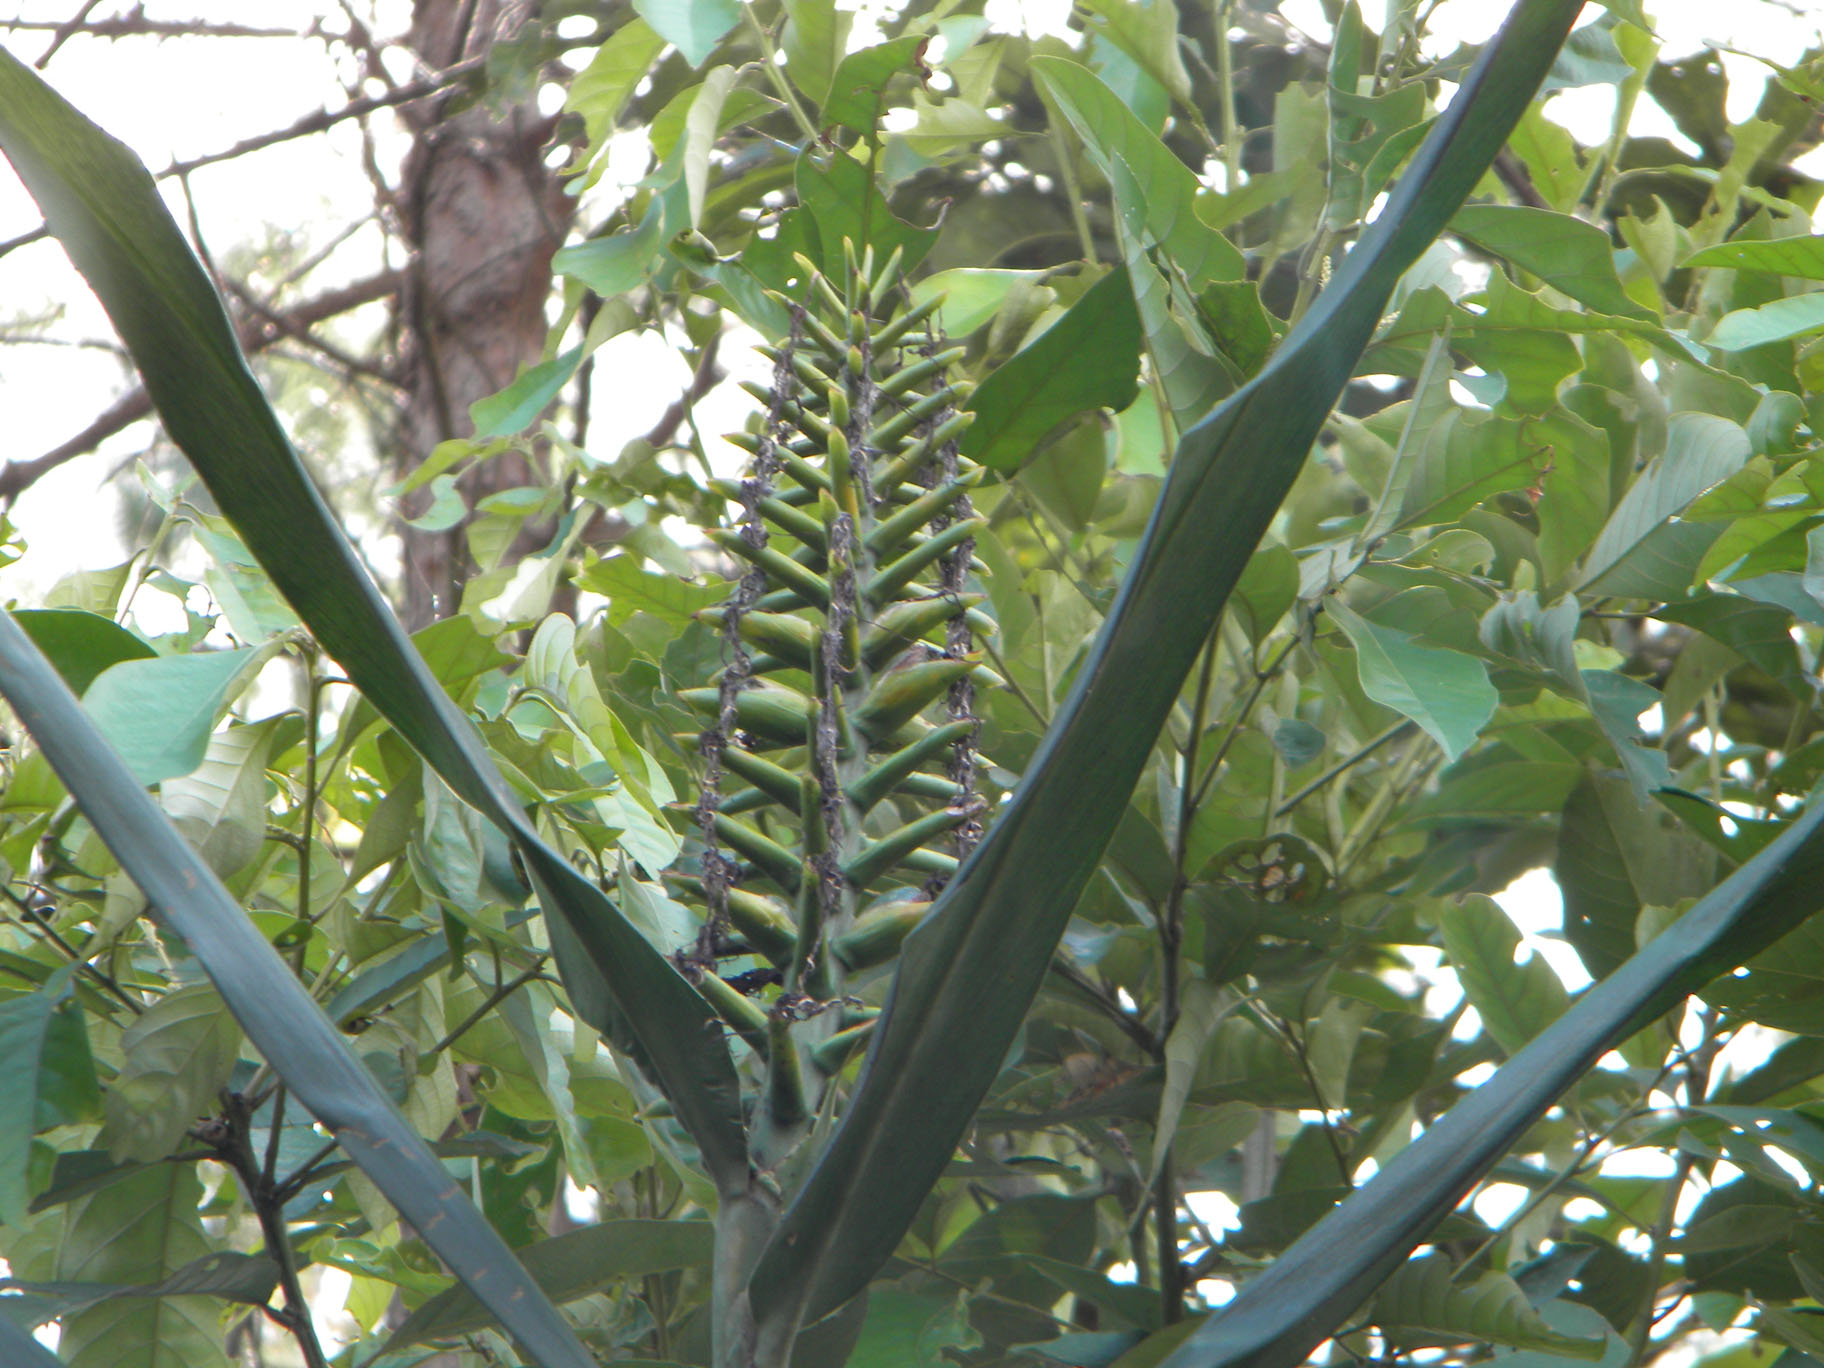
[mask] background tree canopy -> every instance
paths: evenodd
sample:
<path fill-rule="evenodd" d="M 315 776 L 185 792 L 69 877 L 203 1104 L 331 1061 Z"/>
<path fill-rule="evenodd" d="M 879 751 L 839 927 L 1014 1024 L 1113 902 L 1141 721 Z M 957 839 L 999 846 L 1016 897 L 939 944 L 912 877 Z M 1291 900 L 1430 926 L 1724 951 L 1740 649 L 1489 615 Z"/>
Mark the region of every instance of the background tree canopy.
<path fill-rule="evenodd" d="M 14 21 L 0 67 L 0 143 L 40 214 L 0 251 L 48 265 L 61 246 L 102 304 L 132 379 L 69 436 L 0 464 L 8 611 L 0 614 L 0 865 L 0 1357 L 7 1362 L 404 1364 L 1023 1365 L 1674 1362 L 1824 1359 L 1824 811 L 1817 678 L 1824 623 L 1824 236 L 1815 235 L 1824 69 L 1816 36 L 1748 58 L 1670 46 L 1638 1 L 1520 0 L 1505 28 L 1458 35 L 1459 7 L 1092 0 L 1030 28 L 991 4 L 417 2 L 283 23 L 80 6 Z M 340 100 L 145 167 L 56 93 L 60 63 L 152 44 L 321 62 Z M 208 185 L 326 136 L 364 203 L 246 241 L 218 239 Z M 125 549 L 45 577 L 55 540 L 53 480 L 112 470 Z M 96 340 L 80 303 L 9 319 L 11 345 Z"/>

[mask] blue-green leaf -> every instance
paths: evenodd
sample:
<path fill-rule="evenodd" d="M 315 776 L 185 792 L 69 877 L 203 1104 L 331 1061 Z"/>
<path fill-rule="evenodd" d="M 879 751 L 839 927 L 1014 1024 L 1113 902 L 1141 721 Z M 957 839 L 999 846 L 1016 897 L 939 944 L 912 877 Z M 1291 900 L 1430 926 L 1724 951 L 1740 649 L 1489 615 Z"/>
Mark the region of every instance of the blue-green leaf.
<path fill-rule="evenodd" d="M 1406 632 L 1373 622 L 1334 599 L 1325 604 L 1327 615 L 1337 622 L 1355 646 L 1362 687 L 1369 697 L 1405 715 L 1431 735 L 1453 761 L 1471 744 L 1490 719 L 1499 700 L 1483 662 L 1465 653 L 1422 644 Z"/>
<path fill-rule="evenodd" d="M 656 33 L 675 46 L 693 68 L 702 66 L 722 39 L 741 19 L 741 7 L 737 0 L 635 0 L 634 8 Z"/>

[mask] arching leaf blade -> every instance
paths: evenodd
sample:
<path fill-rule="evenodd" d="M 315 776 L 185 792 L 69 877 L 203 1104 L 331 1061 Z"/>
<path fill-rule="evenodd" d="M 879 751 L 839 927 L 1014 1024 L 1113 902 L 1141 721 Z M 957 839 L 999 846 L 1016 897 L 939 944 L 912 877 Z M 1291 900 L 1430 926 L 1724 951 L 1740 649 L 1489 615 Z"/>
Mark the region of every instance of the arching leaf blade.
<path fill-rule="evenodd" d="M 785 1214 L 751 1281 L 763 1335 L 782 1320 L 821 1315 L 857 1292 L 897 1245 L 989 1087 L 1038 987 L 1075 900 L 1100 858 L 1184 677 L 1377 325 L 1396 282 L 1460 206 L 1528 105 L 1581 6 L 1581 0 L 1522 0 L 1415 156 L 1410 170 L 1325 291 L 1256 377 L 1185 434 L 1129 577 L 1015 796 L 908 942 L 851 1108 L 809 1180 Z M 1328 1321 L 1278 1319 L 1263 1344 L 1261 1362 L 1296 1363 L 1346 1312 Z"/>
<path fill-rule="evenodd" d="M 295 1094 L 441 1256 L 542 1364 L 587 1367 L 591 1359 L 500 1238 L 457 1186 L 293 973 L 96 730 L 62 680 L 8 614 L 0 610 L 0 689 L 103 840 L 204 967 L 251 1040 Z"/>
<path fill-rule="evenodd" d="M 220 301 L 165 207 L 149 174 L 129 150 L 82 116 L 23 64 L 0 50 L 0 143 L 126 342 L 169 435 L 185 453 L 246 545 L 316 638 L 371 703 L 458 795 L 511 836 L 549 895 L 543 905 L 560 916 L 578 953 L 561 957 L 569 979 L 585 973 L 594 981 L 571 992 L 601 1008 L 610 1001 L 632 1030 L 719 1185 L 738 1190 L 748 1179 L 737 1080 L 715 1015 L 706 1002 L 605 896 L 540 839 L 467 719 L 446 695 L 402 629 L 298 459 L 244 361 Z"/>

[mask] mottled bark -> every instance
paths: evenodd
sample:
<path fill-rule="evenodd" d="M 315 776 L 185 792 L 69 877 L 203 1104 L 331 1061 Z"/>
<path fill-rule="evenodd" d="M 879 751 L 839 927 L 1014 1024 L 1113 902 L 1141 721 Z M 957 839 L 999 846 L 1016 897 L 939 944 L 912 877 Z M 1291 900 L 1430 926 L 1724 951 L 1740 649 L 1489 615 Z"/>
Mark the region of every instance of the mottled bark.
<path fill-rule="evenodd" d="M 407 111 L 415 137 L 398 196 L 399 219 L 413 253 L 400 313 L 406 388 L 395 455 L 400 473 L 413 469 L 441 440 L 472 435 L 469 406 L 509 383 L 523 366 L 538 361 L 545 338 L 552 256 L 563 239 L 572 205 L 543 161 L 553 124 L 529 100 L 502 108 L 484 101 L 461 109 L 457 95 L 445 95 Z M 523 0 L 417 0 L 409 42 L 427 68 L 440 69 L 484 54 L 493 43 L 513 36 L 534 12 Z M 403 606 L 408 626 L 415 629 L 455 611 L 472 567 L 462 526 L 437 534 L 405 528 Z M 471 504 L 490 493 L 536 480 L 525 458 L 509 452 L 465 475 L 461 488 Z M 550 529 L 528 528 L 520 552 L 540 545 Z M 407 503 L 407 516 L 420 512 L 423 504 Z"/>

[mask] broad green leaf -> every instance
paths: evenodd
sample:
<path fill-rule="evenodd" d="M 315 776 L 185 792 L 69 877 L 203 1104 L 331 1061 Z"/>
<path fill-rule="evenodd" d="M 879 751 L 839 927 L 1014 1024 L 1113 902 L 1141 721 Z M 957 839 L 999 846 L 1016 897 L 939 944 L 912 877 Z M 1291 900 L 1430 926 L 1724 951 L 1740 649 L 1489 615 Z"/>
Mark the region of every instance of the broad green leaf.
<path fill-rule="evenodd" d="M 129 660 L 153 658 L 157 653 L 137 636 L 107 617 L 77 609 L 18 610 L 14 615 L 20 626 L 52 663 L 75 694 L 83 695 L 95 678 L 112 665 Z"/>
<path fill-rule="evenodd" d="M 560 249 L 552 258 L 553 271 L 578 281 L 603 299 L 611 299 L 641 286 L 661 250 L 665 237 L 666 217 L 664 197 L 655 195 L 646 209 L 638 226 Z"/>
<path fill-rule="evenodd" d="M 1218 281 L 1205 285 L 1196 298 L 1196 312 L 1209 340 L 1242 378 L 1252 378 L 1264 363 L 1278 339 L 1281 327 L 1262 305 L 1257 285 L 1249 281 Z"/>
<path fill-rule="evenodd" d="M 1012 287 L 1016 284 L 1039 281 L 1040 272 L 1000 269 L 956 268 L 927 276 L 914 283 L 911 292 L 914 304 L 921 304 L 938 295 L 945 299 L 938 310 L 944 333 L 955 338 L 965 337 L 993 318 Z"/>
<path fill-rule="evenodd" d="M 1089 416 L 1069 425 L 1041 444 L 1035 457 L 1019 472 L 1020 485 L 1034 496 L 1062 525 L 1076 532 L 1087 528 L 1094 518 L 1110 463 L 1108 433 L 1100 417 Z"/>
<path fill-rule="evenodd" d="M 1640 718 L 1661 701 L 1660 692 L 1644 681 L 1613 671 L 1583 670 L 1574 677 L 1600 729 L 1615 750 L 1631 786 L 1636 804 L 1645 804 L 1651 792 L 1670 784 L 1669 760 L 1664 750 L 1645 735 Z"/>
<path fill-rule="evenodd" d="M 685 119 L 683 137 L 678 153 L 681 164 L 681 174 L 687 195 L 688 227 L 694 229 L 700 226 L 709 182 L 711 150 L 720 132 L 722 113 L 739 74 L 734 66 L 719 66 L 708 73 L 698 90 Z M 674 225 L 680 232 L 687 225 Z"/>
<path fill-rule="evenodd" d="M 1741 468 L 1751 454 L 1747 434 L 1735 423 L 1708 414 L 1680 413 L 1669 423 L 1667 451 L 1635 479 L 1609 516 L 1584 564 L 1584 588 L 1601 592 L 1606 580 L 1632 556 L 1651 553 L 1651 536 L 1706 491 Z"/>
<path fill-rule="evenodd" d="M 918 68 L 926 38 L 907 36 L 844 55 L 831 77 L 828 97 L 822 108 L 822 123 L 847 128 L 860 134 L 871 143 L 879 140 L 878 126 L 884 108 L 887 87 L 896 75 Z"/>
<path fill-rule="evenodd" d="M 1436 792 L 1426 795 L 1410 810 L 1415 817 L 1440 817 L 1448 819 L 1476 816 L 1510 817 L 1518 813 L 1556 813 L 1583 776 L 1583 770 L 1575 764 L 1535 761 L 1511 761 L 1476 765 L 1470 768 L 1460 767 L 1443 775 Z"/>
<path fill-rule="evenodd" d="M 130 1024 L 120 1037 L 124 1063 L 106 1093 L 107 1122 L 102 1135 L 114 1159 L 154 1163 L 174 1152 L 188 1127 L 219 1109 L 218 1095 L 233 1071 L 243 1037 L 240 1026 L 213 985 L 204 983 L 170 991 Z"/>
<path fill-rule="evenodd" d="M 1231 602 L 1249 639 L 1258 646 L 1297 600 L 1299 587 L 1298 564 L 1295 554 L 1284 545 L 1276 542 L 1262 545 L 1249 561 L 1232 592 Z"/>
<path fill-rule="evenodd" d="M 1604 1338 L 1577 1338 L 1556 1331 L 1538 1314 L 1512 1276 L 1486 1272 L 1472 1281 L 1459 1281 L 1448 1258 L 1436 1256 L 1412 1261 L 1397 1271 L 1375 1295 L 1369 1316 L 1397 1339 L 1403 1330 L 1463 1340 L 1479 1340 L 1521 1349 L 1536 1349 L 1573 1359 L 1600 1359 L 1605 1351 Z"/>
<path fill-rule="evenodd" d="M 424 532 L 442 532 L 457 526 L 469 515 L 468 505 L 458 489 L 456 476 L 447 474 L 433 476 L 428 487 L 430 499 L 423 512 L 414 517 L 405 519 L 407 525 Z"/>
<path fill-rule="evenodd" d="M 1511 1056 L 1565 1011 L 1570 1001 L 1562 983 L 1545 959 L 1535 954 L 1522 966 L 1514 961 L 1521 942 L 1520 933 L 1494 899 L 1476 893 L 1446 908 L 1440 920 L 1446 952 L 1468 999 L 1481 1018 L 1484 1028 Z"/>
<path fill-rule="evenodd" d="M 867 1300 L 867 1319 L 845 1368 L 941 1368 L 956 1361 L 944 1352 L 948 1349 L 964 1350 L 982 1344 L 982 1336 L 970 1325 L 968 1293 L 960 1291 L 953 1294 L 905 1292 L 891 1286 L 870 1293 Z"/>
<path fill-rule="evenodd" d="M 1824 236 L 1806 236 L 1757 241 L 1749 240 L 1733 241 L 1712 245 L 1690 256 L 1680 263 L 1681 268 L 1700 267 L 1715 267 L 1789 276 L 1824 281 Z"/>
<path fill-rule="evenodd" d="M 787 21 L 781 37 L 781 48 L 786 54 L 788 71 L 793 81 L 816 106 L 821 107 L 828 97 L 834 72 L 845 54 L 847 40 L 855 15 L 848 9 L 837 9 L 833 0 L 783 0 Z"/>
<path fill-rule="evenodd" d="M 6 1280 L 0 1287 L 22 1291 L 42 1299 L 32 1315 L 42 1323 L 115 1299 L 182 1296 L 214 1297 L 258 1307 L 266 1305 L 278 1285 L 279 1266 L 269 1257 L 222 1251 L 199 1257 L 156 1281 L 122 1284 L 81 1281 L 36 1281 Z"/>
<path fill-rule="evenodd" d="M 1190 79 L 1179 50 L 1178 6 L 1170 0 L 1086 0 L 1084 7 L 1090 15 L 1090 29 L 1123 51 L 1177 101 L 1189 106 L 1192 96 Z"/>
<path fill-rule="evenodd" d="M 598 49 L 588 65 L 571 80 L 563 108 L 583 119 L 587 148 L 578 164 L 590 163 L 603 151 L 622 109 L 666 42 L 643 20 L 636 17 L 621 25 Z"/>
<path fill-rule="evenodd" d="M 1607 233 L 1581 218 L 1525 206 L 1467 205 L 1454 217 L 1449 229 L 1458 236 L 1532 274 L 1576 300 L 1604 313 L 1638 317 L 1651 316 L 1622 289 L 1614 263 L 1614 248 Z"/>
<path fill-rule="evenodd" d="M 1234 384 L 1196 330 L 1194 294 L 1211 281 L 1239 280 L 1246 274 L 1240 253 L 1221 235 L 1205 226 L 1194 211 L 1199 188 L 1195 175 L 1094 75 L 1075 61 L 1040 55 L 1031 64 L 1042 91 L 1065 118 L 1113 187 L 1128 278 L 1156 368 L 1180 423 L 1188 427 Z M 1149 254 L 1155 246 L 1162 250 L 1170 272 L 1191 292 L 1174 311 L 1172 280 L 1154 264 Z"/>
<path fill-rule="evenodd" d="M 1756 307 L 1737 310 L 1724 315 L 1702 340 L 1706 345 L 1728 351 L 1740 351 L 1811 334 L 1824 328 L 1824 290 L 1781 298 Z"/>
<path fill-rule="evenodd" d="M 1634 67 L 1622 54 L 1614 36 L 1615 15 L 1610 14 L 1577 29 L 1568 37 L 1542 87 L 1546 91 L 1600 84 L 1619 84 L 1634 74 Z"/>
<path fill-rule="evenodd" d="M 1424 84 L 1412 81 L 1369 95 L 1358 90 L 1363 74 L 1363 25 L 1359 7 L 1352 1 L 1344 6 L 1333 40 L 1327 94 L 1329 107 L 1328 170 L 1326 225 L 1337 232 L 1358 223 L 1380 192 L 1398 161 L 1419 136 L 1427 107 Z M 1366 53 L 1369 67 L 1375 54 Z"/>
<path fill-rule="evenodd" d="M 267 810 L 267 761 L 285 717 L 272 717 L 253 724 L 231 726 L 211 735 L 202 763 L 188 774 L 167 780 L 161 785 L 160 802 L 179 829 L 218 876 L 227 879 L 256 858 L 266 838 Z"/>
<path fill-rule="evenodd" d="M 58 1281 L 109 1284 L 155 1283 L 179 1268 L 212 1253 L 197 1208 L 203 1194 L 194 1164 L 165 1163 L 148 1166 L 100 1191 L 70 1204 L 55 1262 Z M 65 1318 L 58 1353 L 71 1368 L 112 1368 L 131 1363 L 137 1368 L 203 1368 L 226 1364 L 215 1301 L 201 1296 L 112 1299 Z"/>
<path fill-rule="evenodd" d="M 1707 887 L 1715 864 L 1712 855 L 1657 804 L 1642 805 L 1621 776 L 1594 773 L 1567 798 L 1562 816 L 1554 873 L 1564 896 L 1564 933 L 1594 976 L 1609 973 L 1635 950 L 1635 923 L 1643 905 L 1672 906 Z"/>
<path fill-rule="evenodd" d="M 8 1100 L 0 1110 L 0 1225 L 23 1225 L 31 1195 L 27 1174 L 35 1131 L 91 1118 L 98 1101 L 93 1063 L 89 1055 L 85 1023 L 70 995 L 71 965 L 54 971 L 41 988 L 0 1002 L 0 1095 Z"/>
<path fill-rule="evenodd" d="M 1010 471 L 1019 469 L 1045 435 L 1075 415 L 1100 408 L 1124 410 L 1137 394 L 1141 337 L 1139 320 L 1125 271 L 1115 270 L 1102 278 L 1038 338 L 989 374 L 967 403 L 977 417 L 958 443 L 962 453 L 995 470 Z"/>
<path fill-rule="evenodd" d="M 990 116 L 986 110 L 963 99 L 953 98 L 934 103 L 919 89 L 912 92 L 911 106 L 917 118 L 916 124 L 902 135 L 907 146 L 920 156 L 934 160 L 944 158 L 952 152 L 1006 135 L 1006 125 Z"/>
<path fill-rule="evenodd" d="M 121 756 L 142 786 L 192 772 L 204 759 L 215 724 L 254 669 L 270 655 L 269 651 L 248 648 L 123 661 L 100 673 L 85 694 L 84 707 L 103 736 Z"/>
<path fill-rule="evenodd" d="M 725 601 L 729 590 L 726 582 L 699 583 L 642 568 L 636 556 L 618 555 L 589 564 L 574 577 L 577 587 L 602 595 L 609 600 L 608 622 L 618 627 L 636 612 L 647 612 L 674 628 L 682 629 L 692 621 L 694 613 Z"/>
<path fill-rule="evenodd" d="M 1491 717 L 1499 700 L 1482 661 L 1461 652 L 1425 645 L 1406 632 L 1361 617 L 1336 598 L 1326 604 L 1326 613 L 1341 627 L 1355 646 L 1362 687 L 1369 697 L 1413 720 L 1438 742 L 1452 761 L 1474 741 Z"/>
<path fill-rule="evenodd" d="M 527 368 L 506 388 L 471 405 L 470 414 L 477 438 L 506 437 L 521 433 L 536 423 L 575 372 L 582 359 L 584 348 L 579 345 L 552 359 Z"/>
<path fill-rule="evenodd" d="M 1387 454 L 1385 477 L 1375 505 L 1355 540 L 1355 549 L 1361 549 L 1400 525 L 1402 508 L 1410 502 L 1414 508 L 1413 522 L 1423 522 L 1432 500 L 1422 493 L 1410 498 L 1408 490 L 1421 457 L 1442 425 L 1456 426 L 1456 406 L 1448 385 L 1455 367 L 1448 347 L 1448 324 L 1433 337 L 1425 360 L 1415 380 L 1413 396 L 1405 404 L 1398 440 L 1389 455 L 1386 443 L 1364 425 L 1348 420 L 1339 423 L 1339 437 L 1346 455 L 1359 452 L 1374 461 Z"/>
<path fill-rule="evenodd" d="M 843 242 L 852 240 L 858 250 L 872 246 L 877 264 L 881 264 L 897 250 L 903 252 L 903 267 L 909 274 L 936 242 L 937 230 L 918 227 L 899 218 L 891 209 L 878 184 L 869 175 L 867 168 L 852 156 L 838 151 L 821 156 L 809 149 L 797 160 L 796 181 L 801 206 L 821 245 L 821 267 L 832 279 L 841 279 L 846 269 Z"/>
<path fill-rule="evenodd" d="M 598 1291 L 610 1290 L 618 1279 L 708 1266 L 713 1248 L 713 1229 L 708 1221 L 620 1219 L 603 1221 L 520 1249 L 518 1258 L 550 1301 L 560 1305 Z M 498 1323 L 468 1289 L 456 1283 L 422 1303 L 393 1331 L 387 1349 L 457 1337 Z"/>
<path fill-rule="evenodd" d="M 675 46 L 693 68 L 701 67 L 722 39 L 741 19 L 741 7 L 737 0 L 635 0 L 634 8 L 658 35 Z"/>
<path fill-rule="evenodd" d="M 226 523 L 211 515 L 197 514 L 192 518 L 194 536 L 209 554 L 210 562 L 204 573 L 204 581 L 215 598 L 236 638 L 251 644 L 262 644 L 298 626 L 297 620 Z"/>
<path fill-rule="evenodd" d="M 1812 688 L 1801 665 L 1792 635 L 1792 615 L 1787 609 L 1736 594 L 1716 593 L 1698 596 L 1684 603 L 1668 605 L 1659 616 L 1664 620 L 1688 625 L 1723 643 L 1788 689 L 1796 699 L 1809 698 Z"/>
<path fill-rule="evenodd" d="M 1574 0 L 1529 0 L 1492 42 L 1326 290 L 1250 383 L 1183 436 L 1147 532 L 1112 610 L 1081 663 L 1069 694 L 1011 800 L 905 944 L 889 1006 L 877 1024 L 859 1085 L 835 1134 L 766 1246 L 749 1286 L 761 1332 L 823 1314 L 858 1292 L 899 1243 L 993 1081 L 1044 975 L 1064 926 L 1123 812 L 1159 731 L 1236 581 L 1305 461 L 1401 276 L 1460 207 L 1526 106 L 1581 5 Z M 1300 1304 L 1250 1324 L 1249 1344 L 1273 1346 L 1279 1362 L 1299 1363 L 1407 1252 L 1358 1235 L 1360 1266 L 1299 1270 Z M 1067 63 L 1034 58 L 1080 85 Z"/>

